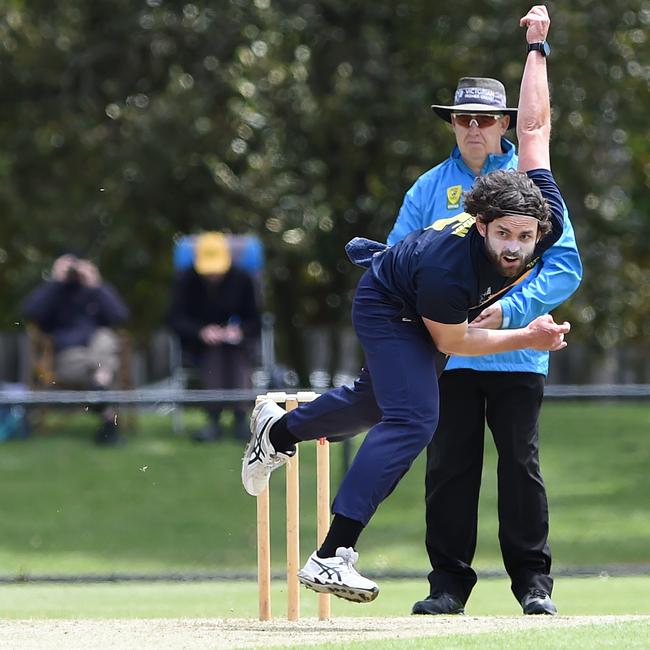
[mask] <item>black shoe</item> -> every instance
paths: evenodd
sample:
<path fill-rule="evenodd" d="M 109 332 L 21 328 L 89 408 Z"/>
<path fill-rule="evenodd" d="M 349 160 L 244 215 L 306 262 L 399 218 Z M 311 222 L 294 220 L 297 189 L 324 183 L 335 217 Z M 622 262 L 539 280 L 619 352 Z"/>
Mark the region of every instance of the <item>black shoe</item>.
<path fill-rule="evenodd" d="M 413 606 L 411 613 L 417 615 L 445 615 L 464 614 L 464 604 L 454 596 L 448 593 L 439 593 L 430 595 L 426 599 L 416 602 Z"/>
<path fill-rule="evenodd" d="M 118 425 L 112 420 L 104 422 L 95 434 L 95 444 L 101 446 L 120 446 L 126 443 L 125 438 L 120 433 Z"/>
<path fill-rule="evenodd" d="M 555 615 L 557 610 L 548 593 L 540 589 L 532 588 L 526 594 L 521 601 L 524 615 Z"/>

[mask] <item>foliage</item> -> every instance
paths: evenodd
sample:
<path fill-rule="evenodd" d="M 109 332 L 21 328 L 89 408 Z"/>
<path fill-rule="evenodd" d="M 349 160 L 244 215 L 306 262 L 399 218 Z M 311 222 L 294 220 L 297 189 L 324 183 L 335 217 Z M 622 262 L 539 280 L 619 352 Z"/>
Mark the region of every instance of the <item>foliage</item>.
<path fill-rule="evenodd" d="M 337 326 L 347 323 L 350 299 L 358 274 L 344 257 L 343 244 L 355 234 L 384 239 L 394 219 L 403 195 L 418 175 L 448 155 L 453 140 L 445 124 L 430 115 L 429 103 L 449 101 L 458 77 L 469 74 L 501 77 L 515 101 L 523 62 L 523 36 L 517 21 L 529 4 L 490 0 L 480 5 L 464 0 L 443 6 L 424 0 L 367 3 L 356 0 L 237 0 L 180 4 L 166 0 L 86 2 L 5 0 L 0 23 L 0 132 L 3 144 L 0 160 L 0 290 L 4 298 L 3 325 L 19 320 L 19 302 L 63 248 L 86 248 L 133 307 L 135 329 L 144 334 L 164 321 L 171 275 L 171 249 L 175 236 L 204 229 L 260 233 L 267 249 L 266 300 L 277 316 L 284 357 L 304 372 L 300 338 L 306 324 Z M 587 273 L 581 291 L 562 312 L 575 322 L 574 336 L 604 348 L 626 340 L 647 341 L 650 319 L 649 234 L 650 140 L 645 112 L 650 75 L 647 27 L 650 20 L 649 0 L 582 1 L 574 3 L 549 2 L 552 20 L 550 72 L 554 107 L 553 165 L 576 225 Z"/>

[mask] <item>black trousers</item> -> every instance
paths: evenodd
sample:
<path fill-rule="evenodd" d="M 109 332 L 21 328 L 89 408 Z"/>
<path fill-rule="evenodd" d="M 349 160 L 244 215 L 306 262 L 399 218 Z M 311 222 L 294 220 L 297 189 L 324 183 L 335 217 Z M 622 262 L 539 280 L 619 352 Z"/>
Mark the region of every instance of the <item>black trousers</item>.
<path fill-rule="evenodd" d="M 544 391 L 544 376 L 534 373 L 451 370 L 443 373 L 440 379 L 440 418 L 437 430 L 427 450 L 426 499 L 426 545 L 432 568 L 429 578 L 431 593 L 447 592 L 466 602 L 478 578 L 471 567 L 477 543 L 478 504 L 484 454 L 484 425 L 486 421 L 492 433 L 497 451 L 499 539 L 505 568 L 511 579 L 512 591 L 519 602 L 531 587 L 551 593 L 553 582 L 550 576 L 551 558 L 548 542 L 548 509 L 546 493 L 539 465 L 539 443 L 538 418 Z"/>
<path fill-rule="evenodd" d="M 252 388 L 252 366 L 248 350 L 242 346 L 224 345 L 204 346 L 199 355 L 199 365 L 202 387 L 209 390 Z M 249 407 L 247 403 L 239 403 L 231 407 L 236 418 L 241 420 L 245 418 Z M 211 418 L 218 419 L 223 408 L 216 404 L 210 404 L 206 409 Z"/>

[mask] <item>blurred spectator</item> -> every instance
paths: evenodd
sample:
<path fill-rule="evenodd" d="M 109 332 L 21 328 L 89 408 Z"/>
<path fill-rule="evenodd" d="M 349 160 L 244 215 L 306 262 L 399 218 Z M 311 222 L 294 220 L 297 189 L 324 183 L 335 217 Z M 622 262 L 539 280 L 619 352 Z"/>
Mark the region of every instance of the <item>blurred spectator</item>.
<path fill-rule="evenodd" d="M 221 233 L 207 232 L 196 238 L 194 266 L 178 274 L 173 287 L 170 325 L 180 338 L 184 353 L 199 370 L 202 387 L 207 390 L 251 388 L 252 363 L 253 351 L 260 334 L 260 314 L 252 278 L 245 272 L 232 265 L 231 255 L 226 238 Z M 223 408 L 218 404 L 211 404 L 207 409 L 210 421 L 206 428 L 195 433 L 193 438 L 199 442 L 219 440 L 222 434 L 220 419 Z M 246 404 L 238 404 L 233 409 L 235 438 L 248 441 L 249 435 Z"/>
<path fill-rule="evenodd" d="M 22 307 L 25 318 L 37 324 L 42 331 L 52 337 L 55 351 L 54 370 L 57 386 L 78 390 L 108 389 L 113 386 L 119 367 L 119 339 L 111 328 L 124 322 L 129 317 L 129 311 L 114 288 L 102 280 L 99 270 L 93 263 L 74 254 L 64 254 L 55 260 L 52 268 L 51 279 L 42 283 L 27 296 Z M 95 443 L 102 445 L 114 445 L 123 441 L 119 429 L 116 410 L 113 406 L 101 405 L 102 423 L 95 437 Z"/>

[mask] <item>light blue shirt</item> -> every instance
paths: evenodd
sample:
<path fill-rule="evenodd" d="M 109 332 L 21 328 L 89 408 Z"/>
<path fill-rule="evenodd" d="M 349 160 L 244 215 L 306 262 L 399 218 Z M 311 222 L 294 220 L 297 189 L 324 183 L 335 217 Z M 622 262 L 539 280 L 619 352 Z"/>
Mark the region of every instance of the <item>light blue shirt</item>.
<path fill-rule="evenodd" d="M 550 312 L 574 293 L 582 278 L 582 266 L 572 225 L 565 207 L 563 235 L 555 244 L 543 254 L 541 261 L 523 281 L 513 287 L 500 301 L 503 314 L 502 328 L 516 328 L 523 327 L 539 316 Z M 414 230 L 429 227 L 434 220 L 454 216 L 463 211 L 461 196 L 475 184 L 476 176 L 463 160 L 456 145 L 450 157 L 418 178 L 406 194 L 395 224 L 387 239 L 388 245 L 393 245 Z M 520 350 L 498 354 L 470 357 L 452 356 L 445 369 L 470 369 L 482 371 L 532 372 L 547 375 L 550 353 L 534 350 Z M 489 154 L 481 171 L 481 175 L 500 169 L 517 169 L 517 157 L 514 144 L 502 137 L 502 154 Z"/>

